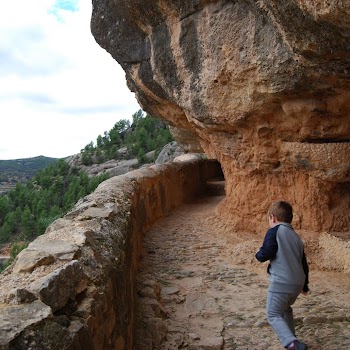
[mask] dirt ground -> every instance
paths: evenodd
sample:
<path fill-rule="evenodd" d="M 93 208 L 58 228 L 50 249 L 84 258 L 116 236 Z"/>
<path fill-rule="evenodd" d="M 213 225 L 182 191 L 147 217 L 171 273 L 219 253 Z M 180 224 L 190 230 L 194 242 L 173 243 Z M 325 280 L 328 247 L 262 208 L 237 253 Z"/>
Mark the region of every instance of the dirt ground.
<path fill-rule="evenodd" d="M 135 350 L 160 349 L 164 350 L 181 349 L 201 349 L 272 350 L 283 349 L 266 320 L 265 305 L 268 282 L 265 265 L 255 261 L 255 252 L 260 248 L 265 231 L 259 235 L 235 232 L 231 232 L 214 211 L 224 196 L 207 196 L 180 207 L 167 217 L 158 222 L 146 236 L 144 242 L 144 250 L 138 277 L 138 300 Z M 316 263 L 317 258 L 310 244 L 310 291 L 307 296 L 301 295 L 294 306 L 297 336 L 308 344 L 310 350 L 345 350 L 350 348 L 350 276 L 335 272 L 318 270 Z"/>

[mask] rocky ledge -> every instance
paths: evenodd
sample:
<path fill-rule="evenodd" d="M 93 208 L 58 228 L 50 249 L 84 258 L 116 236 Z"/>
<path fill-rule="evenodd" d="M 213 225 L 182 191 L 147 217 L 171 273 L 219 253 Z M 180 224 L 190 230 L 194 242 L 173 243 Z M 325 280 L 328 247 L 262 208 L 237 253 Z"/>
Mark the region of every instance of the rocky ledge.
<path fill-rule="evenodd" d="M 168 213 L 177 206 L 191 199 L 205 190 L 206 180 L 222 173 L 218 162 L 192 159 L 186 161 L 152 166 L 112 178 L 100 184 L 96 191 L 80 200 L 73 209 L 63 218 L 56 221 L 47 229 L 46 233 L 31 243 L 18 256 L 13 264 L 0 275 L 0 349 L 34 349 L 38 350 L 55 349 L 132 349 L 135 299 L 135 277 L 141 250 L 143 235 L 155 221 Z"/>

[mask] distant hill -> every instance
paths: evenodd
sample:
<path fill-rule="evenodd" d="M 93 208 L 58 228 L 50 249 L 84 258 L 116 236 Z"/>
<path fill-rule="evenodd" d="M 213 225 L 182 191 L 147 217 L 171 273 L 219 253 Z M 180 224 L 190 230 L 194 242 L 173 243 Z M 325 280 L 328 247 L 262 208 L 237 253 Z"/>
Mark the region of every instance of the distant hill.
<path fill-rule="evenodd" d="M 0 193 L 12 188 L 19 182 L 25 182 L 31 179 L 39 169 L 44 169 L 49 165 L 57 162 L 58 158 L 53 158 L 42 156 L 37 156 L 37 157 L 9 160 L 0 160 Z"/>

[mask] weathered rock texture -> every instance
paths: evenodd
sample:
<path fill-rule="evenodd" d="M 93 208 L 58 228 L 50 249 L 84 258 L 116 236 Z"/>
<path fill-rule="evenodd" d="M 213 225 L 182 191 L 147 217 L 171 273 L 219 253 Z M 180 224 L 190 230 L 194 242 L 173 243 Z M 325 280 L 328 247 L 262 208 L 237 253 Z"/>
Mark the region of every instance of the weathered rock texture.
<path fill-rule="evenodd" d="M 227 199 L 222 208 L 237 229 L 254 230 L 262 228 L 265 223 L 265 214 L 271 200 L 282 199 L 289 200 L 294 206 L 299 228 L 314 230 L 346 231 L 350 229 L 350 8 L 348 1 L 300 0 L 196 0 L 192 1 L 178 0 L 94 0 L 91 27 L 97 42 L 119 62 L 125 71 L 129 87 L 135 93 L 143 109 L 151 114 L 166 119 L 181 132 L 186 129 L 189 149 L 200 144 L 207 155 L 220 161 L 225 175 Z"/>
<path fill-rule="evenodd" d="M 86 172 L 90 176 L 96 176 L 101 175 L 104 173 L 108 173 L 110 177 L 114 176 L 118 176 L 141 167 L 137 159 L 121 159 L 117 160 L 115 159 L 109 160 L 103 163 L 95 164 L 88 166 L 84 165 L 81 160 L 81 153 L 66 158 L 66 162 L 71 166 L 76 167 Z"/>
<path fill-rule="evenodd" d="M 29 349 L 44 350 L 81 349 L 108 350 L 132 349 L 135 299 L 135 276 L 140 255 L 143 235 L 155 221 L 168 213 L 177 206 L 192 199 L 206 189 L 206 180 L 222 173 L 218 162 L 198 160 L 184 162 L 176 162 L 165 165 L 157 165 L 112 178 L 100 184 L 94 193 L 79 201 L 70 213 L 54 222 L 47 230 L 45 234 L 34 241 L 18 255 L 14 263 L 0 275 L 0 349 Z"/>
<path fill-rule="evenodd" d="M 76 167 L 86 172 L 90 176 L 94 176 L 101 175 L 105 173 L 108 173 L 110 177 L 122 175 L 128 172 L 145 166 L 149 166 L 153 164 L 162 164 L 173 161 L 177 157 L 181 156 L 186 151 L 190 151 L 192 154 L 196 149 L 203 154 L 203 150 L 191 144 L 192 140 L 187 137 L 186 131 L 181 133 L 181 141 L 185 143 L 186 147 L 179 145 L 175 140 L 163 147 L 156 160 L 154 162 L 155 155 L 155 151 L 151 151 L 145 154 L 145 158 L 148 164 L 142 164 L 136 159 L 115 159 L 109 160 L 103 163 L 87 166 L 82 163 L 81 158 L 81 154 L 77 154 L 66 158 L 66 162 L 71 166 Z M 127 153 L 126 147 L 117 150 L 121 158 Z M 179 130 L 174 128 L 173 133 L 179 136 Z"/>

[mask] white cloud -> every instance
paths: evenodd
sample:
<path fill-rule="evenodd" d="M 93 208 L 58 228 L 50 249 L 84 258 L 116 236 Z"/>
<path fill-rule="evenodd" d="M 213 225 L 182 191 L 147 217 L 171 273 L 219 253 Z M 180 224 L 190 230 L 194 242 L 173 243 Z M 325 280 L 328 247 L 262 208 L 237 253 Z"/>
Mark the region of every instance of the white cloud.
<path fill-rule="evenodd" d="M 95 141 L 98 135 L 112 128 L 117 120 L 129 118 L 139 107 L 133 94 L 127 89 L 124 73 L 116 61 L 95 42 L 90 30 L 91 4 L 85 0 L 37 0 L 33 2 L 18 0 L 12 0 L 3 4 L 0 14 L 0 111 L 1 118 L 0 139 L 0 159 L 10 159 L 30 157 L 40 155 L 55 157 L 63 157 L 76 153 L 91 141 Z"/>

